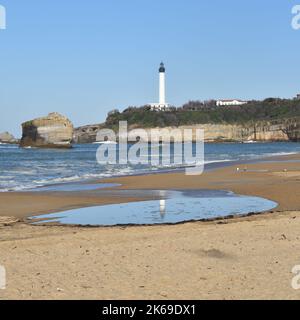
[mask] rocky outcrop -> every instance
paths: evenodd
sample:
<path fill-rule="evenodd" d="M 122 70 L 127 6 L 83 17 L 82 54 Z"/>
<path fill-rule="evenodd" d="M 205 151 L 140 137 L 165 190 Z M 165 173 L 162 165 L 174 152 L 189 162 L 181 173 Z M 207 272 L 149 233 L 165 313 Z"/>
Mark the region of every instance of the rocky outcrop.
<path fill-rule="evenodd" d="M 103 128 L 104 128 L 104 125 L 100 124 L 95 124 L 97 125 L 89 125 L 80 127 L 75 129 L 74 131 L 73 142 L 76 143 L 91 143 L 96 142 L 96 140 L 97 132 Z"/>
<path fill-rule="evenodd" d="M 11 134 L 7 132 L 2 132 L 4 133 L 0 133 L 0 143 L 14 144 L 18 142 L 18 140 Z"/>
<path fill-rule="evenodd" d="M 73 136 L 73 125 L 69 119 L 63 116 L 58 113 L 51 113 L 47 115 L 49 116 L 39 118 L 26 122 L 22 124 L 22 132 L 23 130 L 22 138 L 20 144 L 21 147 L 29 147 L 52 148 L 70 148 Z"/>
<path fill-rule="evenodd" d="M 174 132 L 174 141 L 180 141 L 182 133 L 184 129 L 195 129 L 199 128 L 204 130 L 205 134 L 205 142 L 223 142 L 230 141 L 235 142 L 252 141 L 259 141 L 263 142 L 274 141 L 300 141 L 300 118 L 294 118 L 292 119 L 288 119 L 272 121 L 263 121 L 254 123 L 240 124 L 203 124 L 187 126 L 156 128 L 146 128 L 149 137 L 152 129 L 159 129 L 157 130 L 167 129 L 172 130 L 179 129 L 178 133 Z M 102 124 L 100 125 L 96 125 L 86 126 L 75 129 L 74 140 L 77 143 L 91 143 L 96 141 L 97 132 L 106 126 Z M 128 129 L 136 128 L 136 126 L 132 126 Z M 195 135 L 192 139 L 195 140 Z"/>

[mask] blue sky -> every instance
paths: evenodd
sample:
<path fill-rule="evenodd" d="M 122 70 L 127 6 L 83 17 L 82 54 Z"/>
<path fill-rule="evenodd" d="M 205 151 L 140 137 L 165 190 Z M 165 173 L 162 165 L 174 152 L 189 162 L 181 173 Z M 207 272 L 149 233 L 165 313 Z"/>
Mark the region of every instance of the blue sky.
<path fill-rule="evenodd" d="M 158 66 L 161 60 L 165 62 L 167 70 L 167 101 L 178 106 L 191 99 L 228 98 L 256 99 L 273 96 L 280 97 L 291 97 L 300 91 L 299 61 L 300 41 L 300 31 L 291 29 L 292 9 L 300 0 L 254 0 L 250 1 L 230 0 L 89 0 L 82 1 L 68 0 L 0 0 L 0 4 L 7 8 L 7 29 L 0 32 L 0 132 L 8 130 L 19 137 L 21 133 L 20 124 L 24 121 L 56 111 L 68 116 L 76 126 L 104 121 L 108 111 L 114 108 L 123 109 L 130 105 L 141 105 L 158 100 Z"/>

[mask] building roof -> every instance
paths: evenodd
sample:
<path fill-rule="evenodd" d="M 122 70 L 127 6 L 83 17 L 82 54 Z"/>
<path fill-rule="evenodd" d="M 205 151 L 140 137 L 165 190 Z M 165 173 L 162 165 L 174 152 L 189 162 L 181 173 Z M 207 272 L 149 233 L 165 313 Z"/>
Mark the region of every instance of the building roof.
<path fill-rule="evenodd" d="M 220 99 L 217 101 L 228 102 L 237 101 L 241 102 L 245 102 L 245 101 L 238 99 Z"/>

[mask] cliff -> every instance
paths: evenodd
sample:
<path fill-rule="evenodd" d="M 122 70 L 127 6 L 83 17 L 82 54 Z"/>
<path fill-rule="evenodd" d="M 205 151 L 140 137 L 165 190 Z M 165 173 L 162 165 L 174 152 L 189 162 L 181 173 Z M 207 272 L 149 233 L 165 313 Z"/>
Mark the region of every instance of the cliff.
<path fill-rule="evenodd" d="M 21 147 L 26 147 L 61 148 L 70 148 L 73 136 L 73 125 L 70 120 L 63 116 L 58 113 L 51 113 L 47 115 L 49 116 L 39 118 L 26 122 L 22 124 L 22 132 L 23 130 L 22 138 L 20 144 Z"/>
<path fill-rule="evenodd" d="M 298 118 L 287 119 L 272 121 L 267 121 L 251 122 L 244 124 L 203 124 L 186 126 L 170 127 L 164 127 L 164 129 L 178 129 L 182 132 L 183 129 L 193 129 L 200 128 L 205 130 L 205 142 L 221 142 L 230 141 L 234 142 L 251 141 L 251 140 L 264 142 L 273 141 L 300 141 L 300 117 Z M 106 126 L 102 124 L 103 125 L 95 125 L 76 128 L 74 132 L 74 142 L 79 143 L 91 143 L 96 141 L 97 131 Z M 174 140 L 180 140 L 180 134 L 174 135 Z M 129 129 L 137 128 L 139 126 L 133 125 Z M 149 133 L 152 128 L 144 128 Z"/>

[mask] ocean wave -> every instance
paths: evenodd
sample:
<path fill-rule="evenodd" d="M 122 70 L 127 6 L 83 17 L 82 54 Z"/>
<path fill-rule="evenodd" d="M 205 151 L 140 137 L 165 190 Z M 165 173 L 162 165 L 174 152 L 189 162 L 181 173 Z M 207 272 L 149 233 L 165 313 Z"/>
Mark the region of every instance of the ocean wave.
<path fill-rule="evenodd" d="M 231 162 L 235 160 L 229 159 L 221 159 L 219 160 L 207 160 L 203 163 L 205 164 L 220 163 L 227 162 Z"/>
<path fill-rule="evenodd" d="M 299 154 L 299 152 L 277 152 L 273 153 L 267 153 L 267 155 L 273 156 L 277 156 L 292 155 Z"/>
<path fill-rule="evenodd" d="M 68 183 L 73 182 L 81 182 L 107 178 L 118 176 L 123 176 L 139 174 L 145 174 L 153 172 L 174 169 L 183 169 L 187 167 L 195 166 L 195 163 L 185 164 L 180 165 L 171 163 L 171 164 L 158 165 L 154 165 L 149 167 L 141 168 L 137 168 L 132 166 L 124 167 L 106 167 L 103 172 L 95 173 L 84 173 L 61 177 L 57 177 L 41 179 L 34 179 L 30 181 L 22 183 L 19 183 L 17 177 L 12 175 L 8 176 L 1 176 L 2 179 L 0 185 L 0 192 L 21 191 L 33 189 L 51 185 Z M 221 163 L 230 162 L 234 160 L 228 159 L 212 159 L 210 160 L 205 160 L 204 164 Z M 25 176 L 28 176 L 28 172 L 24 170 Z M 15 170 L 19 175 L 23 172 Z M 45 172 L 49 173 L 48 168 L 45 168 Z"/>
<path fill-rule="evenodd" d="M 281 156 L 290 155 L 299 154 L 299 152 L 265 152 L 260 154 L 254 153 L 246 154 L 248 153 L 240 154 L 238 159 L 236 160 L 243 159 L 250 159 L 264 158 L 276 156 Z"/>
<path fill-rule="evenodd" d="M 0 192 L 29 190 L 40 187 L 66 183 L 94 180 L 111 177 L 169 171 L 175 169 L 181 169 L 195 164 L 184 165 L 171 164 L 165 165 L 151 165 L 151 162 L 145 165 L 140 165 L 131 164 L 123 166 L 103 165 L 98 165 L 95 158 L 96 149 L 85 145 L 81 146 L 77 146 L 67 152 L 55 152 L 51 150 L 44 150 L 34 149 L 29 153 L 15 145 L 1 145 L 0 158 Z M 300 149 L 299 144 L 291 144 L 280 143 L 276 144 L 259 144 L 241 145 L 227 144 L 229 145 L 209 145 L 205 150 L 205 160 L 204 164 L 221 163 L 243 160 L 263 158 L 273 156 L 293 155 L 299 153 Z M 154 153 L 157 158 L 161 156 L 156 150 Z M 172 160 L 175 155 L 171 155 Z"/>

